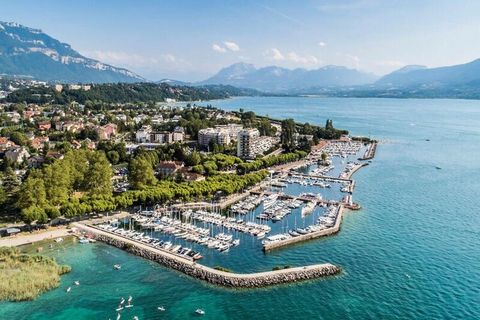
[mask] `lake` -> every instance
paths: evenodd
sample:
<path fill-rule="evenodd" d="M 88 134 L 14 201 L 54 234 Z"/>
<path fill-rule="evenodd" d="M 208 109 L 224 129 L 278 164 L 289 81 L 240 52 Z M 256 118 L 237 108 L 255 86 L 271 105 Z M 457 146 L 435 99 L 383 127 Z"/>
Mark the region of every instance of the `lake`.
<path fill-rule="evenodd" d="M 236 253 L 233 261 L 226 255 L 222 264 L 241 272 L 243 267 L 253 270 L 270 270 L 273 265 L 300 265 L 330 261 L 343 269 L 341 276 L 256 290 L 235 290 L 213 287 L 103 244 L 67 245 L 50 252 L 58 261 L 72 266 L 72 272 L 64 277 L 60 287 L 32 302 L 0 303 L 0 319 L 116 319 L 115 309 L 121 297 L 133 296 L 134 307 L 122 314 L 122 319 L 132 319 L 135 314 L 140 319 L 194 319 L 197 307 L 205 310 L 204 319 L 480 319 L 480 221 L 478 192 L 480 187 L 480 101 L 452 100 L 425 100 L 283 97 L 244 97 L 210 102 L 214 106 L 228 110 L 242 109 L 277 118 L 293 118 L 298 121 L 322 125 L 331 118 L 335 127 L 349 130 L 351 134 L 370 136 L 381 141 L 373 162 L 353 176 L 357 183 L 353 198 L 362 205 L 362 211 L 346 213 L 340 234 L 267 253 L 245 254 Z M 119 262 L 123 269 L 115 271 L 111 266 Z M 71 286 L 74 280 L 80 280 L 81 286 Z M 157 306 L 165 306 L 166 312 L 158 312 Z"/>

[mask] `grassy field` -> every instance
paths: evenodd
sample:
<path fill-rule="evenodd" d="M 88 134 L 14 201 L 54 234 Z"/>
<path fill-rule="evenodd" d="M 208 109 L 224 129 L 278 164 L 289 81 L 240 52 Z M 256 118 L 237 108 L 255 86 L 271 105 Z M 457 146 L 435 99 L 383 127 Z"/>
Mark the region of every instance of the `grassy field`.
<path fill-rule="evenodd" d="M 54 259 L 45 256 L 24 254 L 13 248 L 6 248 L 0 248 L 0 300 L 17 301 L 32 300 L 44 292 L 50 290 L 59 286 L 61 275 L 70 272 L 70 267 L 57 264 Z"/>

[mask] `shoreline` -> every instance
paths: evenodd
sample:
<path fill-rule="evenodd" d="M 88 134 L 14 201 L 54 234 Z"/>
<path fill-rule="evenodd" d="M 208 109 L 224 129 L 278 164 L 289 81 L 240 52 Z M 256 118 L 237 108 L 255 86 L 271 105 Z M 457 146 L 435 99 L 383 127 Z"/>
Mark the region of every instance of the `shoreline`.
<path fill-rule="evenodd" d="M 154 261 L 162 265 L 185 274 L 191 277 L 216 285 L 233 288 L 257 288 L 314 279 L 335 275 L 340 273 L 341 269 L 333 264 L 327 263 L 310 265 L 278 270 L 253 273 L 233 273 L 222 271 L 197 263 L 186 258 L 181 257 L 165 250 L 158 249 L 141 242 L 126 238 L 122 236 L 99 229 L 93 226 L 74 222 L 73 226 L 91 235 L 97 240 L 116 247 L 138 256 Z"/>

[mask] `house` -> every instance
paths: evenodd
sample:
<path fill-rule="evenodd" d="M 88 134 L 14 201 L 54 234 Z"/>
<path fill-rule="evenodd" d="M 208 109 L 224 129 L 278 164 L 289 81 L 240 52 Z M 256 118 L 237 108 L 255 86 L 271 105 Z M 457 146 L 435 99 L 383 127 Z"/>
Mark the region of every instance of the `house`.
<path fill-rule="evenodd" d="M 146 115 L 144 114 L 140 114 L 136 116 L 133 119 L 133 121 L 136 123 L 134 124 L 138 124 L 148 119 L 149 117 Z"/>
<path fill-rule="evenodd" d="M 19 113 L 15 111 L 11 112 L 7 112 L 5 113 L 6 115 L 12 122 L 17 123 L 20 121 L 21 117 Z"/>
<path fill-rule="evenodd" d="M 23 113 L 23 115 L 24 119 L 29 120 L 36 115 L 36 112 L 35 111 L 30 109 L 31 110 L 25 110 Z"/>
<path fill-rule="evenodd" d="M 80 132 L 84 127 L 84 125 L 82 122 L 76 121 L 68 121 L 62 124 L 62 131 L 66 131 L 74 133 Z"/>
<path fill-rule="evenodd" d="M 184 179 L 189 182 L 200 181 L 204 181 L 205 179 L 206 178 L 202 175 L 197 173 L 191 172 L 190 173 L 186 167 L 185 167 L 182 168 L 178 171 L 181 172 L 183 179 Z"/>
<path fill-rule="evenodd" d="M 12 147 L 15 146 L 15 143 L 14 143 L 7 138 L 5 137 L 0 137 L 0 152 L 3 152 Z"/>
<path fill-rule="evenodd" d="M 163 121 L 163 116 L 161 115 L 156 115 L 152 117 L 151 121 L 152 125 L 158 125 L 162 124 L 164 120 Z"/>
<path fill-rule="evenodd" d="M 57 92 L 62 92 L 63 88 L 63 85 L 59 84 L 57 84 L 54 86 L 54 90 Z"/>
<path fill-rule="evenodd" d="M 40 168 L 43 164 L 45 162 L 45 158 L 42 156 L 32 156 L 32 157 L 28 159 L 28 167 L 31 168 Z"/>
<path fill-rule="evenodd" d="M 37 137 L 33 139 L 32 138 L 31 144 L 32 148 L 37 149 L 35 150 L 43 149 L 44 144 L 49 142 L 49 137 L 47 136 L 43 136 L 41 137 Z"/>
<path fill-rule="evenodd" d="M 52 158 L 50 159 L 60 160 L 64 158 L 64 155 L 58 152 L 51 151 L 47 153 L 46 158 Z"/>
<path fill-rule="evenodd" d="M 174 174 L 177 170 L 183 167 L 183 163 L 182 162 L 168 161 L 162 161 L 158 164 L 157 168 L 157 172 L 162 176 L 170 176 Z"/>
<path fill-rule="evenodd" d="M 48 121 L 42 121 L 37 123 L 38 129 L 41 131 L 47 131 L 51 129 L 51 123 Z"/>
<path fill-rule="evenodd" d="M 100 140 L 107 140 L 113 137 L 117 132 L 117 125 L 113 124 L 114 123 L 110 123 L 103 126 L 97 127 L 96 130 L 98 134 Z"/>
<path fill-rule="evenodd" d="M 21 163 L 30 157 L 29 153 L 25 147 L 16 147 L 18 146 L 8 149 L 5 153 L 5 158 L 10 161 L 17 163 Z"/>
<path fill-rule="evenodd" d="M 117 114 L 115 117 L 117 121 L 126 122 L 127 120 L 127 115 L 123 114 Z"/>
<path fill-rule="evenodd" d="M 150 142 L 150 135 L 152 131 L 152 127 L 148 125 L 144 125 L 143 127 L 136 132 L 136 141 L 142 143 L 146 142 Z"/>
<path fill-rule="evenodd" d="M 180 142 L 184 140 L 185 136 L 185 131 L 183 127 L 178 126 L 174 128 L 173 135 L 173 142 Z"/>

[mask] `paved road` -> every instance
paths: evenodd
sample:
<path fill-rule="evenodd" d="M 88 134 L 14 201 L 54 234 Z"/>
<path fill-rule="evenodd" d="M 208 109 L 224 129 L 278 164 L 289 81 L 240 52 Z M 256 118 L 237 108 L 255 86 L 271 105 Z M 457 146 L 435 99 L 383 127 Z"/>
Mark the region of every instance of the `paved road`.
<path fill-rule="evenodd" d="M 47 239 L 52 239 L 67 236 L 70 232 L 64 227 L 58 229 L 47 231 L 37 233 L 27 234 L 23 234 L 15 236 L 4 238 L 0 238 L 0 247 L 4 246 L 11 247 L 18 246 L 30 243 L 41 241 Z"/>

